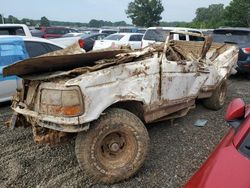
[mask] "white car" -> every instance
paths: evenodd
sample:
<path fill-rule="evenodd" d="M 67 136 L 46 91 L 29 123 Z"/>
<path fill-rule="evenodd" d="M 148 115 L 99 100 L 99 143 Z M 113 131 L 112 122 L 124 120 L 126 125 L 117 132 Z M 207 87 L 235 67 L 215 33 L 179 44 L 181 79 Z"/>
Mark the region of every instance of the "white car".
<path fill-rule="evenodd" d="M 102 40 L 97 40 L 94 45 L 93 50 L 96 50 L 108 48 L 118 48 L 123 45 L 128 45 L 133 49 L 140 49 L 141 47 L 141 42 L 143 35 L 144 34 L 136 33 L 117 33 L 108 36 Z"/>
<path fill-rule="evenodd" d="M 0 36 L 0 102 L 8 101 L 10 100 L 12 95 L 15 93 L 16 89 L 21 87 L 21 79 L 15 76 L 5 77 L 3 77 L 2 72 L 3 68 L 18 61 L 23 60 L 27 58 L 39 56 L 53 51 L 59 50 L 64 48 L 64 46 L 54 43 L 48 40 L 34 37 L 14 36 L 10 36 L 4 35 L 6 36 Z"/>
<path fill-rule="evenodd" d="M 203 33 L 199 30 L 190 28 L 174 27 L 151 27 L 147 29 L 143 37 L 141 46 L 143 48 L 149 45 L 154 43 L 158 44 L 166 41 L 166 38 L 169 32 L 172 31 L 178 31 L 189 32 L 201 34 Z M 190 35 L 174 34 L 173 39 L 176 40 L 195 41 L 203 41 L 204 38 L 200 37 L 192 36 Z"/>

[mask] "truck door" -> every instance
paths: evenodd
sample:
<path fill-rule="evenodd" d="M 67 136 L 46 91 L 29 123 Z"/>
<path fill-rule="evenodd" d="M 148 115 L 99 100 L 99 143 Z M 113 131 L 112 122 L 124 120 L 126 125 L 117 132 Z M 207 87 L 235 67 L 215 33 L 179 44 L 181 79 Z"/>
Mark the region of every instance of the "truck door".
<path fill-rule="evenodd" d="M 203 71 L 199 71 L 199 65 L 201 62 L 193 60 L 177 60 L 180 59 L 177 55 L 172 52 L 172 56 L 176 56 L 177 57 L 167 59 L 167 54 L 163 54 L 161 65 L 161 99 L 168 101 L 176 101 L 177 104 L 185 101 L 194 99 L 198 96 L 200 89 L 204 83 L 207 79 L 209 74 Z M 175 47 L 180 50 L 181 53 L 185 52 L 197 58 L 205 58 L 206 54 L 210 47 L 212 43 L 211 38 L 207 37 L 207 40 L 202 43 L 180 41 L 175 41 Z M 174 33 L 185 36 L 186 34 L 190 36 L 196 36 L 201 37 L 205 39 L 205 37 L 199 34 L 192 33 L 174 32 L 170 32 L 169 43 Z M 203 66 L 207 66 L 207 64 L 203 64 Z M 174 58 L 176 60 L 170 60 Z"/>
<path fill-rule="evenodd" d="M 162 73 L 161 88 L 161 99 L 163 100 L 180 102 L 184 99 L 192 99 L 196 98 L 198 94 L 201 87 L 206 80 L 207 78 L 207 74 L 202 73 L 198 73 L 197 70 L 198 69 L 197 64 L 190 61 L 181 62 L 175 61 L 170 61 L 165 58 L 167 57 L 163 57 L 162 64 L 162 68 L 161 75 Z"/>
<path fill-rule="evenodd" d="M 130 45 L 132 49 L 137 49 L 141 48 L 141 42 L 143 35 L 131 35 L 129 39 L 129 45 Z"/>

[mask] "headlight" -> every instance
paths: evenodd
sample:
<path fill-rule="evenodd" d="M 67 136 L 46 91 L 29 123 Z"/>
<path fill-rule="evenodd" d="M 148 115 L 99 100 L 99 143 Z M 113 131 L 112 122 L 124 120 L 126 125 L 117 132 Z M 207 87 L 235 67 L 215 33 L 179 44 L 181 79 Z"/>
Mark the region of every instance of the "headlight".
<path fill-rule="evenodd" d="M 83 113 L 83 106 L 81 94 L 78 88 L 74 88 L 74 89 L 61 90 L 49 89 L 42 89 L 41 91 L 40 104 L 40 113 L 57 116 L 77 116 Z"/>

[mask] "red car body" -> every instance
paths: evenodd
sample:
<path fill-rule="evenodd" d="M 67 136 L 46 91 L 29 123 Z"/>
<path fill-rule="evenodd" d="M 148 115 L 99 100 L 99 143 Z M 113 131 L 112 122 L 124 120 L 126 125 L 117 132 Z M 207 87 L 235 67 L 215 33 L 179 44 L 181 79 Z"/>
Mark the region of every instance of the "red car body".
<path fill-rule="evenodd" d="M 52 38 L 59 38 L 68 33 L 73 32 L 77 32 L 76 30 L 65 27 L 41 27 L 40 31 L 41 29 L 41 33 L 42 32 L 44 33 L 42 37 L 47 39 Z"/>
<path fill-rule="evenodd" d="M 184 187 L 187 188 L 250 188 L 250 107 L 246 107 L 241 99 L 235 99 L 229 105 L 225 119 L 233 126 L 222 140 L 208 159 L 194 175 L 186 184 Z"/>

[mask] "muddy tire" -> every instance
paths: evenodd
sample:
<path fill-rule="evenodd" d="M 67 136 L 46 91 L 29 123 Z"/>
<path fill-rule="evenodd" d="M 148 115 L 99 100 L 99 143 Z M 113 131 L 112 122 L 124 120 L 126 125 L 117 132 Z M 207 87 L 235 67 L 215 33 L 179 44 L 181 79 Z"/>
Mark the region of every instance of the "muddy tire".
<path fill-rule="evenodd" d="M 134 175 L 143 164 L 148 152 L 149 144 L 149 138 L 147 130 L 141 120 L 136 116 L 127 110 L 115 108 L 112 108 L 104 112 L 104 115 L 90 125 L 90 130 L 86 132 L 82 132 L 77 135 L 75 149 L 77 158 L 80 165 L 85 174 L 91 178 L 95 182 L 109 184 L 124 180 Z"/>
<path fill-rule="evenodd" d="M 206 99 L 202 99 L 204 100 L 202 101 L 204 106 L 209 109 L 214 110 L 218 110 L 222 108 L 225 102 L 226 97 L 227 87 L 226 81 L 223 81 L 216 89 L 211 97 Z"/>

